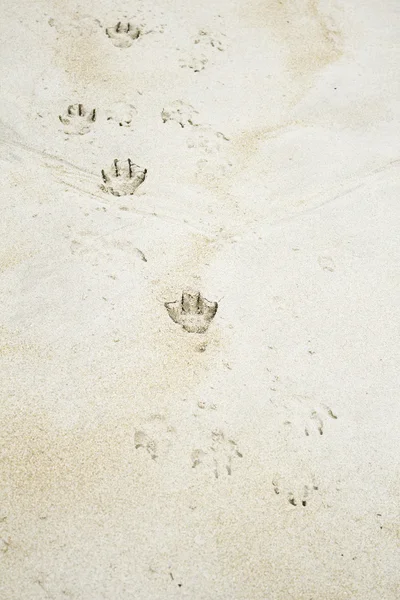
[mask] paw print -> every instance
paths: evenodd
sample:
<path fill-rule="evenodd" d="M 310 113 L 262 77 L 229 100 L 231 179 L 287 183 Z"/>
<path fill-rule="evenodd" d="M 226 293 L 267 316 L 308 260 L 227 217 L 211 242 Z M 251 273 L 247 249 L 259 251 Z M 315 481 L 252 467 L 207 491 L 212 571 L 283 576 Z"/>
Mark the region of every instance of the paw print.
<path fill-rule="evenodd" d="M 320 411 L 312 410 L 309 416 L 309 418 L 305 426 L 305 435 L 309 436 L 313 433 L 317 433 L 322 436 L 324 432 L 324 422 L 322 418 L 324 415 L 324 413 L 332 419 L 337 419 L 337 416 L 333 412 L 328 406 L 322 405 Z"/>
<path fill-rule="evenodd" d="M 223 51 L 226 50 L 226 38 L 225 34 L 219 33 L 213 33 L 205 29 L 201 29 L 198 33 L 194 40 L 194 45 L 199 45 L 205 47 L 211 47 L 219 51 Z"/>
<path fill-rule="evenodd" d="M 122 102 L 118 102 L 113 105 L 111 109 L 107 113 L 107 120 L 117 123 L 121 127 L 130 127 L 133 119 L 137 114 L 137 109 L 133 105 Z"/>
<path fill-rule="evenodd" d="M 151 459 L 156 461 L 161 456 L 166 454 L 171 444 L 171 436 L 175 433 L 175 429 L 164 422 L 164 418 L 159 415 L 154 415 L 149 419 L 147 420 L 142 429 L 135 430 L 134 439 L 135 450 L 144 450 L 149 455 Z"/>
<path fill-rule="evenodd" d="M 67 112 L 64 116 L 60 115 L 59 118 L 64 127 L 65 133 L 69 134 L 82 135 L 90 132 L 96 119 L 96 108 L 88 112 L 81 103 L 68 106 Z"/>
<path fill-rule="evenodd" d="M 243 455 L 239 450 L 236 442 L 230 439 L 227 439 L 222 431 L 216 428 L 211 434 L 211 443 L 207 451 L 200 449 L 194 450 L 192 454 L 192 468 L 195 468 L 200 465 L 209 463 L 214 473 L 215 478 L 218 479 L 222 473 L 226 471 L 229 476 L 232 474 L 232 460 L 238 457 L 242 459 Z"/>
<path fill-rule="evenodd" d="M 176 100 L 162 110 L 161 116 L 164 123 L 168 121 L 174 121 L 180 125 L 183 129 L 187 125 L 195 126 L 195 115 L 198 115 L 198 112 L 190 105 L 180 100 Z"/>
<path fill-rule="evenodd" d="M 118 22 L 115 26 L 106 28 L 106 33 L 115 47 L 122 48 L 126 48 L 130 47 L 133 43 L 141 34 L 141 30 L 137 26 L 132 24 L 129 22 L 124 23 Z"/>
<path fill-rule="evenodd" d="M 196 72 L 200 72 L 205 69 L 208 62 L 208 60 L 205 55 L 201 54 L 197 56 L 189 56 L 183 59 L 180 59 L 179 63 L 181 68 L 188 68 Z"/>
<path fill-rule="evenodd" d="M 272 480 L 272 484 L 274 491 L 276 495 L 281 495 L 286 498 L 288 503 L 295 507 L 301 506 L 306 507 L 312 493 L 318 490 L 318 486 L 313 480 L 312 484 L 304 485 L 299 493 L 294 493 L 290 490 L 285 492 L 282 488 L 281 476 L 275 475 Z"/>
<path fill-rule="evenodd" d="M 208 155 L 213 154 L 217 154 L 225 149 L 226 143 L 230 140 L 221 132 L 217 132 L 209 127 L 198 127 L 196 130 L 194 135 L 188 140 L 187 145 L 189 149 L 196 148 Z"/>
<path fill-rule="evenodd" d="M 180 300 L 172 302 L 167 302 L 164 304 L 171 319 L 176 323 L 181 325 L 186 332 L 193 333 L 205 333 L 207 330 L 218 309 L 218 303 L 208 301 L 198 292 L 183 292 Z"/>
<path fill-rule="evenodd" d="M 146 177 L 147 169 L 143 169 L 134 163 L 129 159 L 122 164 L 120 160 L 115 159 L 109 171 L 102 170 L 102 175 L 104 183 L 101 187 L 102 190 L 113 195 L 118 196 L 133 195 L 139 186 L 142 184 Z"/>

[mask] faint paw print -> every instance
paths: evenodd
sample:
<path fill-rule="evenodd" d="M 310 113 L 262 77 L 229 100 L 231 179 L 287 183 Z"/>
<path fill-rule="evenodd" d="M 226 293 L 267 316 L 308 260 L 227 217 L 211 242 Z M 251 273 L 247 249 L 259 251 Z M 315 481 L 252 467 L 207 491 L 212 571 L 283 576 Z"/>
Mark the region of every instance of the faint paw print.
<path fill-rule="evenodd" d="M 210 46 L 218 51 L 222 51 L 226 50 L 226 38 L 225 34 L 219 33 L 213 33 L 205 29 L 201 29 L 198 33 L 194 40 L 194 45 L 200 45 L 205 47 Z"/>
<path fill-rule="evenodd" d="M 282 495 L 286 498 L 288 503 L 295 507 L 299 506 L 306 507 L 312 493 L 318 490 L 318 485 L 314 481 L 309 485 L 304 485 L 300 492 L 295 494 L 293 491 L 288 491 L 286 492 L 282 490 L 282 483 L 281 478 L 277 473 L 272 480 L 272 484 L 274 491 L 276 495 Z"/>
<path fill-rule="evenodd" d="M 197 56 L 189 56 L 183 59 L 180 59 L 179 63 L 181 68 L 188 68 L 196 72 L 200 72 L 205 69 L 208 62 L 207 56 L 201 54 Z"/>
<path fill-rule="evenodd" d="M 113 105 L 111 109 L 107 113 L 107 120 L 112 121 L 116 123 L 122 127 L 130 127 L 133 119 L 137 114 L 137 109 L 133 105 L 122 102 L 118 102 Z"/>
<path fill-rule="evenodd" d="M 180 300 L 172 302 L 167 302 L 164 304 L 171 319 L 176 323 L 181 325 L 186 332 L 193 333 L 205 333 L 207 330 L 218 309 L 218 303 L 208 301 L 198 292 L 183 292 Z"/>
<path fill-rule="evenodd" d="M 65 133 L 72 134 L 82 135 L 90 132 L 96 119 L 96 108 L 88 112 L 82 104 L 75 104 L 69 106 L 65 115 L 59 115 L 59 119 L 64 126 Z"/>
<path fill-rule="evenodd" d="M 200 150 L 206 154 L 216 154 L 225 149 L 226 143 L 230 140 L 221 132 L 217 132 L 209 127 L 198 127 L 193 136 L 186 142 L 189 149 L 195 148 Z"/>
<path fill-rule="evenodd" d="M 161 456 L 167 453 L 171 445 L 171 436 L 176 433 L 174 428 L 166 424 L 163 417 L 159 415 L 153 415 L 144 425 L 143 430 L 135 430 L 134 440 L 135 450 L 143 449 L 148 453 L 152 460 L 156 460 Z"/>
<path fill-rule="evenodd" d="M 129 159 L 123 163 L 119 160 L 115 159 L 109 171 L 102 170 L 102 176 L 104 183 L 101 187 L 102 190 L 116 196 L 133 195 L 139 186 L 142 184 L 146 177 L 147 169 L 143 169 L 134 163 Z"/>
<path fill-rule="evenodd" d="M 199 449 L 192 451 L 192 468 L 195 468 L 200 465 L 209 463 L 214 473 L 215 478 L 219 478 L 222 473 L 226 471 L 229 476 L 232 474 L 232 460 L 238 457 L 242 459 L 243 455 L 239 450 L 237 444 L 234 440 L 227 439 L 222 431 L 216 428 L 211 434 L 211 443 L 207 451 Z"/>
<path fill-rule="evenodd" d="M 180 125 L 183 129 L 187 125 L 196 126 L 195 119 L 195 115 L 198 115 L 198 111 L 195 110 L 191 105 L 184 102 L 180 100 L 176 100 L 162 110 L 161 116 L 164 123 L 168 121 L 174 121 Z"/>
<path fill-rule="evenodd" d="M 137 26 L 133 25 L 129 22 L 126 23 L 118 22 L 115 26 L 106 28 L 106 34 L 111 40 L 114 46 L 121 48 L 126 48 L 130 47 L 133 43 L 141 34 L 141 30 Z"/>
<path fill-rule="evenodd" d="M 307 422 L 305 426 L 305 435 L 308 436 L 314 432 L 318 432 L 322 436 L 324 432 L 324 423 L 322 418 L 324 412 L 331 418 L 336 420 L 338 418 L 329 407 L 321 404 L 321 409 L 319 413 L 315 410 L 312 410 L 309 416 L 309 420 Z"/>

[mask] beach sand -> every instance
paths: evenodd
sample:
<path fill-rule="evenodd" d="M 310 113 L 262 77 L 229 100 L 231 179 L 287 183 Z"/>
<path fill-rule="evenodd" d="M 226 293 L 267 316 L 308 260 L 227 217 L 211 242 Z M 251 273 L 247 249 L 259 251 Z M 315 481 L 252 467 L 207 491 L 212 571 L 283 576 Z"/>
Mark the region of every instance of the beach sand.
<path fill-rule="evenodd" d="M 400 596 L 400 476 L 398 376 L 400 223 L 399 10 L 398 0 L 298 0 L 167 2 L 19 0 L 15 6 L 3 3 L 1 24 L 0 153 L 1 168 L 0 273 L 0 599 L 10 600 L 397 600 Z"/>

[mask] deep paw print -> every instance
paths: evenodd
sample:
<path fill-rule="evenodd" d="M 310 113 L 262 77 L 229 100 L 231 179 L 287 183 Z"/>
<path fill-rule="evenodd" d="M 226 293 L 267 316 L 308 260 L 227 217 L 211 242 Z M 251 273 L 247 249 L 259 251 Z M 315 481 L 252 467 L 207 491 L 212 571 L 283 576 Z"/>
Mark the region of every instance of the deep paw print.
<path fill-rule="evenodd" d="M 191 105 L 180 100 L 177 100 L 172 102 L 163 109 L 161 115 L 163 122 L 173 121 L 179 124 L 183 128 L 188 125 L 196 126 L 196 116 L 198 113 Z"/>
<path fill-rule="evenodd" d="M 192 452 L 192 468 L 196 468 L 200 465 L 208 465 L 209 468 L 212 468 L 216 480 L 225 472 L 228 476 L 232 475 L 232 463 L 235 458 L 242 458 L 243 456 L 239 450 L 236 442 L 231 439 L 227 439 L 221 430 L 217 429 L 211 433 L 211 443 L 207 450 L 197 449 Z"/>
<path fill-rule="evenodd" d="M 75 104 L 69 106 L 65 115 L 59 115 L 59 119 L 64 126 L 65 134 L 83 135 L 91 131 L 96 118 L 96 109 L 92 109 L 91 111 L 87 111 L 82 104 Z"/>
<path fill-rule="evenodd" d="M 139 451 L 143 451 L 149 455 L 151 459 L 156 461 L 158 458 L 167 453 L 171 445 L 172 437 L 175 432 L 174 428 L 166 424 L 163 418 L 159 415 L 154 415 L 144 424 L 142 428 L 135 431 L 134 440 L 135 449 Z"/>
<path fill-rule="evenodd" d="M 122 102 L 119 102 L 114 104 L 110 110 L 108 110 L 106 114 L 107 120 L 116 123 L 121 127 L 130 127 L 134 118 L 137 114 L 137 109 L 133 105 Z"/>
<path fill-rule="evenodd" d="M 122 48 L 127 48 L 131 46 L 136 39 L 138 39 L 141 34 L 141 29 L 137 26 L 129 22 L 121 23 L 123 22 L 118 22 L 115 26 L 106 28 L 106 33 L 115 47 Z"/>
<path fill-rule="evenodd" d="M 282 483 L 281 477 L 276 474 L 272 480 L 272 484 L 275 494 L 281 496 L 286 499 L 289 504 L 295 507 L 306 507 L 310 500 L 313 493 L 318 490 L 318 486 L 314 480 L 311 484 L 305 485 L 300 489 L 298 493 L 295 493 L 291 490 L 286 491 Z"/>
<path fill-rule="evenodd" d="M 311 411 L 307 422 L 305 426 L 305 435 L 308 436 L 313 435 L 311 434 L 323 435 L 324 431 L 324 421 L 325 415 L 336 421 L 337 417 L 329 407 L 322 404 L 319 411 L 313 410 Z"/>
<path fill-rule="evenodd" d="M 104 183 L 101 187 L 102 190 L 115 196 L 133 195 L 137 189 L 143 182 L 146 176 L 147 170 L 142 168 L 135 164 L 129 159 L 125 162 L 115 159 L 111 167 L 108 171 L 102 170 L 102 176 Z"/>
<path fill-rule="evenodd" d="M 218 303 L 209 301 L 202 296 L 200 292 L 188 292 L 183 292 L 180 300 L 172 302 L 167 302 L 164 304 L 171 319 L 176 323 L 181 325 L 186 332 L 193 333 L 205 333 L 207 330 L 218 309 Z"/>

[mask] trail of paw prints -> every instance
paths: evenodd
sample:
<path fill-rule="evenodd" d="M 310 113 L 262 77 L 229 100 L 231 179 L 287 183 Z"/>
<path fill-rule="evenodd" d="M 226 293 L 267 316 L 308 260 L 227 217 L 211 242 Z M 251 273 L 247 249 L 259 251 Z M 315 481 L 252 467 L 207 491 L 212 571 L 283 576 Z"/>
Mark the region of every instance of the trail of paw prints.
<path fill-rule="evenodd" d="M 167 424 L 162 416 L 158 415 L 155 415 L 149 419 L 139 428 L 135 429 L 134 440 L 134 446 L 137 451 L 148 455 L 150 459 L 156 461 L 157 459 L 167 455 L 176 433 L 175 429 Z"/>
<path fill-rule="evenodd" d="M 297 491 L 292 487 L 285 485 L 280 475 L 278 474 L 273 476 L 272 483 L 273 490 L 276 496 L 279 496 L 292 506 L 305 508 L 312 500 L 313 495 L 319 490 L 317 483 L 313 480 L 309 483 L 300 487 L 298 491 Z"/>
<path fill-rule="evenodd" d="M 217 53 L 226 50 L 227 43 L 225 34 L 213 32 L 205 28 L 199 30 L 192 40 L 192 48 L 187 52 L 186 56 L 180 59 L 179 62 L 181 68 L 187 68 L 197 73 L 203 71 L 209 62 L 215 57 Z"/>
<path fill-rule="evenodd" d="M 83 105 L 83 104 L 71 104 L 64 115 L 59 115 L 59 119 L 63 125 L 66 134 L 75 135 L 83 135 L 92 131 L 94 123 L 96 120 L 96 108 L 88 110 Z"/>
<path fill-rule="evenodd" d="M 215 429 L 211 434 L 210 438 L 210 442 L 206 449 L 197 449 L 192 452 L 192 468 L 195 469 L 202 465 L 207 469 L 212 471 L 216 479 L 224 475 L 232 476 L 232 471 L 233 461 L 238 458 L 242 458 L 243 456 L 238 447 L 237 442 L 226 437 L 224 433 L 219 429 Z"/>

